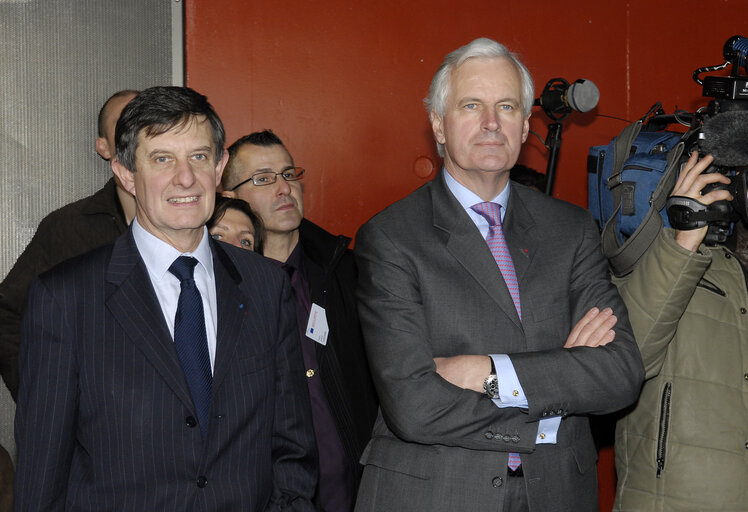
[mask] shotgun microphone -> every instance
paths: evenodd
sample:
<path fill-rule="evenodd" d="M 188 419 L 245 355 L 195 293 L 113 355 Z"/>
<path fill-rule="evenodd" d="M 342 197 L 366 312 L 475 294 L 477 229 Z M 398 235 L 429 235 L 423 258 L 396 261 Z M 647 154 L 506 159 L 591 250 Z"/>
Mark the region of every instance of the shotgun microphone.
<path fill-rule="evenodd" d="M 712 154 L 715 160 L 713 164 L 724 167 L 739 167 L 748 166 L 748 110 L 732 110 L 721 112 L 705 120 L 699 136 L 700 153 L 703 155 Z"/>
<path fill-rule="evenodd" d="M 541 106 L 547 115 L 552 118 L 565 117 L 573 110 L 579 112 L 588 112 L 597 106 L 600 95 L 598 88 L 591 80 L 579 79 L 570 84 L 564 78 L 554 78 L 548 82 L 539 98 L 534 101 L 534 106 Z"/>

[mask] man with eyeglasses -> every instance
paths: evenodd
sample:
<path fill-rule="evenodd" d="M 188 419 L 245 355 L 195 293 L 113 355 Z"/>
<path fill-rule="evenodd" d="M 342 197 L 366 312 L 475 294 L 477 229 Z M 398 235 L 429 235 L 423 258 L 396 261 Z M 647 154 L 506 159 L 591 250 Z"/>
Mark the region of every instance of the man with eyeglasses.
<path fill-rule="evenodd" d="M 284 143 L 272 131 L 266 130 L 242 137 L 229 147 L 229 160 L 222 181 L 225 196 L 243 198 L 262 219 L 266 229 L 264 255 L 278 262 L 289 273 L 295 293 L 298 325 L 301 337 L 306 379 L 310 393 L 314 427 L 318 446 L 320 477 L 316 499 L 317 509 L 327 512 L 347 512 L 352 510 L 362 469 L 358 461 L 368 441 L 376 415 L 378 403 L 365 356 L 355 300 L 356 270 L 349 244 L 351 239 L 342 235 L 335 236 L 304 218 L 301 180 L 305 174 L 304 169 L 296 166 Z"/>

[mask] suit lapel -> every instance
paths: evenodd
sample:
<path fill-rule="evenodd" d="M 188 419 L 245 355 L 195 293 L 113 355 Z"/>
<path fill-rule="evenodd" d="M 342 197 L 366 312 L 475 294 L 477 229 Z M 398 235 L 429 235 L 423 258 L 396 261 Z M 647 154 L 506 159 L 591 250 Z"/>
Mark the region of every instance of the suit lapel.
<path fill-rule="evenodd" d="M 107 273 L 107 281 L 117 288 L 106 301 L 106 305 L 120 326 L 172 390 L 190 410 L 194 410 L 192 401 L 176 351 L 147 271 L 135 244 L 131 230 L 116 241 Z"/>
<path fill-rule="evenodd" d="M 244 317 L 244 311 L 248 310 L 247 299 L 238 285 L 242 278 L 228 255 L 219 245 L 211 241 L 216 287 L 217 309 L 217 338 L 213 382 L 213 394 L 218 389 L 226 376 L 235 358 L 236 347 L 241 334 L 241 329 Z"/>
<path fill-rule="evenodd" d="M 532 234 L 534 223 L 534 218 L 523 199 L 523 190 L 514 183 L 510 196 L 504 223 L 503 225 L 505 236 L 513 261 L 521 295 L 523 279 L 527 272 L 537 251 L 537 240 Z"/>
<path fill-rule="evenodd" d="M 432 183 L 432 206 L 434 214 L 434 227 L 449 233 L 446 242 L 446 249 L 467 271 L 515 324 L 521 328 L 521 323 L 511 296 L 488 246 L 478 230 L 468 215 L 447 187 L 441 174 Z"/>

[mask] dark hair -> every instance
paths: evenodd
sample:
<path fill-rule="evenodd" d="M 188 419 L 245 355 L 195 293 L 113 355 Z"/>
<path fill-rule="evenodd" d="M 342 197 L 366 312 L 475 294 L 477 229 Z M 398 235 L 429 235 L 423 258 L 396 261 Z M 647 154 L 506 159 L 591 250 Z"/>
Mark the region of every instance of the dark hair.
<path fill-rule="evenodd" d="M 117 123 L 115 141 L 117 158 L 128 170 L 135 171 L 135 155 L 138 143 L 138 137 L 142 130 L 146 137 L 156 137 L 174 128 L 186 125 L 197 117 L 204 117 L 209 121 L 213 138 L 216 162 L 220 160 L 223 154 L 225 141 L 225 132 L 223 124 L 206 97 L 187 87 L 166 86 L 168 87 L 153 87 L 142 91 L 125 107 Z"/>
<path fill-rule="evenodd" d="M 129 90 L 125 89 L 117 92 L 110 96 L 105 102 L 101 108 L 98 114 L 97 124 L 98 136 L 101 137 L 106 137 L 105 130 L 105 120 L 108 110 L 110 103 L 114 100 L 118 98 L 131 95 L 136 96 L 140 92 L 136 90 Z"/>
<path fill-rule="evenodd" d="M 253 251 L 262 254 L 265 236 L 265 232 L 264 225 L 260 217 L 251 210 L 250 204 L 240 198 L 229 198 L 217 195 L 213 213 L 207 224 L 208 230 L 222 219 L 227 210 L 232 209 L 237 210 L 245 214 L 250 220 L 254 228 L 254 242 Z"/>
<path fill-rule="evenodd" d="M 265 130 L 251 133 L 240 138 L 230 145 L 228 149 L 229 154 L 229 158 L 233 157 L 241 147 L 247 144 L 251 144 L 257 146 L 266 147 L 276 145 L 285 146 L 279 137 L 271 130 Z"/>

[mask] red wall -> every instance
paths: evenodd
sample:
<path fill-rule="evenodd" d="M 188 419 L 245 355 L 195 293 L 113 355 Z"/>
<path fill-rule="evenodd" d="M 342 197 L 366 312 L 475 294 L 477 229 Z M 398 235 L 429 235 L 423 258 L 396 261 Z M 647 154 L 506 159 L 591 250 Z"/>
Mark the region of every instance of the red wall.
<path fill-rule="evenodd" d="M 185 0 L 187 84 L 208 96 L 226 124 L 229 142 L 252 131 L 270 127 L 285 141 L 298 164 L 309 169 L 304 191 L 307 217 L 331 231 L 352 236 L 367 218 L 431 178 L 415 172 L 416 163 L 425 156 L 439 166 L 423 103 L 431 78 L 446 53 L 480 36 L 492 37 L 520 54 L 536 80 L 536 94 L 551 77 L 592 79 L 602 92 L 598 108 L 587 114 L 574 113 L 565 121 L 554 196 L 586 206 L 586 160 L 588 145 L 605 143 L 626 125 L 605 115 L 632 120 L 642 115 L 659 99 L 670 114 L 675 108 L 694 109 L 707 103 L 691 76 L 694 68 L 722 63 L 722 45 L 734 34 L 748 35 L 748 3 L 744 0 L 633 0 L 616 2 L 528 0 L 521 2 L 473 0 L 384 0 L 363 3 L 347 0 L 305 1 Z M 547 153 L 539 138 L 530 136 L 519 161 L 544 172 Z M 611 464 L 609 452 L 601 469 L 604 508 L 610 509 Z M 535 108 L 530 127 L 544 140 L 549 119 Z"/>
<path fill-rule="evenodd" d="M 534 76 L 538 94 L 549 79 L 559 76 L 572 80 L 582 77 L 595 81 L 602 94 L 597 110 L 587 114 L 574 113 L 565 121 L 555 189 L 555 196 L 586 206 L 586 158 L 588 145 L 604 143 L 625 125 L 602 115 L 633 119 L 644 114 L 652 103 L 659 99 L 670 113 L 677 107 L 691 110 L 707 102 L 690 76 L 694 68 L 722 63 L 722 45 L 734 34 L 748 35 L 748 2 L 741 0 L 673 0 L 614 2 L 535 1 L 509 2 L 412 0 L 408 2 L 385 0 L 364 3 L 336 0 L 321 2 L 298 1 L 186 0 L 186 84 L 208 95 L 227 125 L 229 142 L 256 129 L 272 128 L 287 142 L 297 163 L 309 169 L 304 191 L 307 216 L 330 230 L 352 235 L 368 217 L 425 182 L 413 170 L 418 157 L 426 156 L 439 165 L 422 101 L 432 76 L 446 53 L 478 36 L 493 37 L 521 54 Z M 547 150 L 532 134 L 519 161 L 545 171 Z M 545 139 L 549 119 L 536 107 L 530 128 Z"/>

